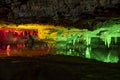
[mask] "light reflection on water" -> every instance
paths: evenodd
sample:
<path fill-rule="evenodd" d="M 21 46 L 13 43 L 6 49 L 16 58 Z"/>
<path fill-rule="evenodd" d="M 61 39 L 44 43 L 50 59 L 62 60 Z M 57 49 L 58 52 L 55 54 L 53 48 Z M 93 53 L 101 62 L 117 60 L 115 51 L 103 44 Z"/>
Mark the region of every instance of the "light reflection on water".
<path fill-rule="evenodd" d="M 69 49 L 71 50 L 57 50 L 56 53 L 59 54 L 67 55 L 74 56 L 78 56 L 91 59 L 95 59 L 99 61 L 106 62 L 117 63 L 119 60 L 119 56 L 117 51 L 115 50 L 108 50 L 110 51 L 95 49 L 97 50 L 93 49 L 95 50 L 91 50 L 91 52 L 87 51 L 89 50 L 88 47 L 84 53 L 80 53 L 74 50 Z"/>
<path fill-rule="evenodd" d="M 110 50 L 108 50 L 101 48 L 95 48 L 91 49 L 88 47 L 82 49 L 76 48 L 78 47 L 74 48 L 61 47 L 48 45 L 45 44 L 45 45 L 38 44 L 36 45 L 32 48 L 21 48 L 23 49 L 19 48 L 21 49 L 16 48 L 12 48 L 10 52 L 10 56 L 41 56 L 50 54 L 55 55 L 59 54 L 62 55 L 77 56 L 78 56 L 91 59 L 95 59 L 99 61 L 106 62 L 108 62 L 117 63 L 119 60 L 118 50 L 114 49 Z M 6 50 L 0 50 L 0 54 L 1 58 L 3 56 L 7 56 L 7 54 Z"/>
<path fill-rule="evenodd" d="M 41 56 L 50 54 L 54 54 L 55 52 L 55 47 L 54 46 L 50 46 L 38 44 L 36 45 L 35 45 L 31 48 L 26 47 L 16 48 L 11 48 L 9 53 L 11 57 L 12 56 Z M 1 48 L 0 53 L 1 58 L 2 57 L 5 56 L 9 56 L 7 54 L 7 50 L 2 50 Z"/>
<path fill-rule="evenodd" d="M 75 43 L 75 45 L 72 45 L 70 44 L 66 46 L 63 46 L 64 44 L 61 46 L 60 45 L 55 48 L 57 48 L 56 53 L 57 54 L 67 55 L 74 56 L 78 56 L 86 58 L 93 59 L 100 61 L 105 62 L 117 63 L 119 60 L 119 54 L 120 50 L 119 49 L 120 45 L 119 47 L 120 42 L 117 42 L 116 45 L 113 41 L 111 44 L 109 48 L 105 45 L 103 41 L 98 38 L 93 38 L 90 45 L 87 46 L 87 45 L 79 43 Z"/>

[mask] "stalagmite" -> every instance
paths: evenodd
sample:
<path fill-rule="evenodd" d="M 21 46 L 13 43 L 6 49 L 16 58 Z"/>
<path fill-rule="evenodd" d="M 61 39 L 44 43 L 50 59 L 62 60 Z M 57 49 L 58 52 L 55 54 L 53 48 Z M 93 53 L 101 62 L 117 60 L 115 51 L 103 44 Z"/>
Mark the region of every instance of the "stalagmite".
<path fill-rule="evenodd" d="M 87 58 L 91 58 L 90 54 L 91 48 L 89 47 L 86 48 L 85 57 Z"/>
<path fill-rule="evenodd" d="M 117 37 L 114 37 L 115 45 L 117 42 Z"/>

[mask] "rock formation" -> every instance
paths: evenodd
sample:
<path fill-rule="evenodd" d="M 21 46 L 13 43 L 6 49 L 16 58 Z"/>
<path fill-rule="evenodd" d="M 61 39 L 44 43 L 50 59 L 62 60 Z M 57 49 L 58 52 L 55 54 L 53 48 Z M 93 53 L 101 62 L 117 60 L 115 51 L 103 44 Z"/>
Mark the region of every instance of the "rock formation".
<path fill-rule="evenodd" d="M 105 17 L 106 19 L 106 15 L 108 17 L 114 16 L 119 14 L 117 13 L 120 13 L 118 10 L 119 7 L 120 9 L 120 6 L 118 5 L 116 5 L 120 3 L 120 1 L 118 0 L 1 0 L 0 3 L 0 18 L 4 20 L 12 21 L 16 23 L 38 23 L 36 22 L 45 23 L 51 23 L 56 24 L 58 25 L 62 23 L 63 24 L 70 26 L 74 24 L 76 25 L 74 26 L 78 26 L 80 24 L 75 22 L 79 22 L 84 19 L 94 18 Z M 112 13 L 109 12 L 113 11 L 112 12 Z"/>

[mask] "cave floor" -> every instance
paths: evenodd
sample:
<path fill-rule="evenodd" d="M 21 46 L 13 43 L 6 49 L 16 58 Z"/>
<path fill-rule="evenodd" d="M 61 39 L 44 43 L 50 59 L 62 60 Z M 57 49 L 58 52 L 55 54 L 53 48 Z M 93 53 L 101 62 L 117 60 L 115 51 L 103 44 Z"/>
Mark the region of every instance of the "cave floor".
<path fill-rule="evenodd" d="M 120 67 L 120 63 L 104 63 L 99 61 L 87 59 L 82 58 L 78 57 L 67 56 L 59 55 L 48 55 L 46 56 L 40 56 L 28 57 L 16 56 L 4 57 L 0 57 L 0 80 L 114 80 L 119 80 L 120 78 L 120 70 L 119 72 Z"/>

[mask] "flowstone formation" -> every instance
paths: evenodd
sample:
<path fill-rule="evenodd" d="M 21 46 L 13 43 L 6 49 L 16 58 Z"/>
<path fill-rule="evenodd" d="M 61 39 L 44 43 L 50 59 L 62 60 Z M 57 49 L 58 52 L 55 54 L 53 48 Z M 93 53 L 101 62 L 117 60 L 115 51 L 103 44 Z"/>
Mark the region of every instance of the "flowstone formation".
<path fill-rule="evenodd" d="M 58 26 L 50 25 L 32 24 L 23 24 L 19 25 L 13 24 L 2 24 L 1 22 L 0 27 L 2 29 L 7 28 L 24 29 L 35 29 L 38 33 L 38 40 L 42 41 L 46 43 L 48 47 L 50 47 L 54 48 L 55 52 L 53 53 L 56 55 L 63 55 L 78 56 L 87 58 L 91 59 L 95 59 L 100 61 L 107 62 L 117 63 L 119 60 L 119 54 L 118 54 L 120 51 L 120 19 L 114 18 L 115 19 L 110 19 L 104 22 L 101 22 L 97 23 L 95 29 L 92 31 L 91 31 L 87 29 L 79 29 L 71 26 L 69 27 Z"/>
<path fill-rule="evenodd" d="M 119 21 L 120 21 L 119 19 L 111 19 L 109 20 L 108 20 L 104 22 L 102 22 L 96 25 L 97 27 L 98 28 L 93 31 L 90 31 L 86 29 L 84 30 L 82 30 L 74 28 L 69 29 L 66 31 L 67 30 L 63 31 L 61 30 L 58 32 L 62 31 L 60 32 L 62 33 L 58 33 L 55 45 L 57 45 L 56 48 L 57 54 L 61 54 L 75 56 L 80 56 L 88 58 L 96 59 L 104 62 L 118 62 L 119 60 L 118 54 L 119 52 L 119 47 L 120 41 L 119 43 L 120 35 L 120 25 Z"/>

